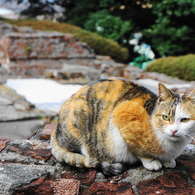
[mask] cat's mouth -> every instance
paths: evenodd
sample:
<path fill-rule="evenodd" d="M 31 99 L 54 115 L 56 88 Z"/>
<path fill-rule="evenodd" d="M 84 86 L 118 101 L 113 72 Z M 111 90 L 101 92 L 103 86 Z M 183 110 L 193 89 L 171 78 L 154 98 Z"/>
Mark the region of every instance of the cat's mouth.
<path fill-rule="evenodd" d="M 169 139 L 170 139 L 174 141 L 181 139 L 181 136 L 173 135 L 169 135 Z"/>

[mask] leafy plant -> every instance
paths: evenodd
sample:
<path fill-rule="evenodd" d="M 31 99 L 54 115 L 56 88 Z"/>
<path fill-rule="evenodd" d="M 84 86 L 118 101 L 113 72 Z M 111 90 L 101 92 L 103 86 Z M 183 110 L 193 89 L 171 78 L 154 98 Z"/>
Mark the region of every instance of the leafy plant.
<path fill-rule="evenodd" d="M 151 27 L 144 31 L 145 38 L 147 38 L 150 43 L 158 56 L 168 56 L 173 55 L 177 56 L 187 54 L 193 52 L 195 47 L 195 39 L 194 35 L 195 31 L 194 25 L 195 15 L 195 1 L 189 0 L 163 0 L 157 2 L 153 0 L 153 5 L 152 9 L 157 18 L 156 19 L 155 24 L 151 26 Z"/>
<path fill-rule="evenodd" d="M 89 19 L 85 22 L 84 27 L 85 29 L 96 33 L 113 40 L 116 41 L 117 41 L 123 37 L 125 33 L 126 33 L 132 30 L 133 29 L 133 25 L 131 21 L 124 21 L 118 16 L 114 16 L 110 14 L 108 10 L 102 10 L 94 13 L 92 13 L 89 15 Z"/>

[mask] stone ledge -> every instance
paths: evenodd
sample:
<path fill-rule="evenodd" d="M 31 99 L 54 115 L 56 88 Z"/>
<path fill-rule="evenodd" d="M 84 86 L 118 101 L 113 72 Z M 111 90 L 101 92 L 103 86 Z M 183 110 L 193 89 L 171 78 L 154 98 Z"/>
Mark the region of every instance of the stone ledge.
<path fill-rule="evenodd" d="M 36 194 L 40 195 L 44 194 L 49 195 L 57 194 L 74 195 L 79 194 L 83 195 L 92 194 L 106 194 L 110 195 L 117 194 L 140 195 L 151 194 L 182 194 L 188 195 L 195 194 L 195 145 L 189 145 L 181 156 L 177 160 L 177 166 L 173 169 L 163 169 L 159 171 L 148 171 L 140 165 L 134 166 L 121 175 L 108 178 L 105 178 L 103 174 L 94 170 L 79 169 L 60 164 L 52 157 L 50 148 L 49 139 L 51 134 L 58 125 L 52 124 L 48 124 L 42 129 L 38 130 L 27 140 L 12 140 L 0 137 L 0 194 L 8 195 L 13 194 L 17 195 L 22 194 Z"/>

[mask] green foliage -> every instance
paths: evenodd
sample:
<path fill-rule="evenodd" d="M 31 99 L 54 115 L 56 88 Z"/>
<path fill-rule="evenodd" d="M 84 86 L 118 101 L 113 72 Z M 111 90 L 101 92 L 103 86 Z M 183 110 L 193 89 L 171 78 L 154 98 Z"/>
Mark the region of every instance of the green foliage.
<path fill-rule="evenodd" d="M 152 15 L 150 0 L 130 0 L 132 1 L 126 0 L 119 1 L 111 0 L 105 0 L 101 1 L 91 0 L 92 1 L 86 0 L 70 0 L 72 1 L 65 0 L 66 2 L 65 6 L 66 10 L 65 12 L 66 16 L 66 22 L 76 25 L 84 29 L 94 32 L 111 39 L 118 42 L 122 46 L 128 48 L 130 55 L 131 53 L 131 58 L 134 58 L 133 46 L 129 44 L 129 40 L 132 38 L 134 33 L 138 32 L 144 28 L 148 28 L 154 22 L 155 18 L 153 14 Z"/>
<path fill-rule="evenodd" d="M 145 69 L 145 66 L 152 61 L 145 55 L 140 55 L 134 59 L 133 62 L 130 63 L 131 65 L 136 66 L 140 68 Z"/>
<path fill-rule="evenodd" d="M 153 2 L 153 9 L 152 7 L 154 13 L 157 17 L 155 24 L 151 28 L 146 30 L 144 34 L 151 43 L 150 43 L 154 49 L 160 56 L 173 55 L 181 55 L 190 53 L 194 51 L 195 45 L 195 36 L 194 38 L 195 31 L 194 27 L 195 13 L 195 1 L 189 0 L 161 0 L 163 1 Z"/>
<path fill-rule="evenodd" d="M 93 13 L 89 14 L 89 19 L 85 22 L 84 27 L 85 29 L 99 34 L 112 40 L 117 41 L 123 37 L 125 33 L 130 32 L 133 28 L 132 22 L 130 21 L 124 21 L 118 16 L 114 16 L 110 14 L 108 10 L 103 10 Z"/>
<path fill-rule="evenodd" d="M 146 71 L 153 72 L 164 73 L 170 76 L 176 77 L 181 79 L 186 80 L 192 81 L 195 80 L 195 55 L 193 54 L 183 56 L 175 57 L 160 58 L 153 62 L 147 66 Z"/>
<path fill-rule="evenodd" d="M 163 0 L 159 1 L 153 0 L 124 0 L 120 1 L 112 0 L 104 0 L 100 1 L 94 0 L 44 0 L 46 1 L 38 0 L 29 0 L 29 8 L 22 12 L 30 17 L 34 17 L 40 14 L 47 14 L 54 15 L 55 10 L 53 5 L 59 5 L 65 8 L 64 17 L 61 18 L 61 21 L 65 21 L 72 24 L 99 34 L 118 42 L 120 45 L 128 48 L 132 58 L 136 56 L 133 52 L 133 47 L 127 42 L 135 32 L 142 32 L 144 35 L 141 41 L 151 45 L 152 49 L 157 57 L 174 55 L 178 56 L 187 54 L 193 52 L 195 47 L 195 30 L 194 26 L 195 16 L 195 0 Z M 17 2 L 23 2 L 26 0 L 17 0 Z"/>
<path fill-rule="evenodd" d="M 76 36 L 80 41 L 85 42 L 93 49 L 96 54 L 101 55 L 105 55 L 110 56 L 117 61 L 124 62 L 128 60 L 129 56 L 128 49 L 120 46 L 117 42 L 111 40 L 103 37 L 94 33 L 92 33 L 88 31 L 83 30 L 80 28 L 70 24 L 64 23 L 57 23 L 59 22 L 54 23 L 50 21 L 46 21 L 26 20 L 6 20 L 0 19 L 11 24 L 19 26 L 27 26 L 31 27 L 36 30 L 49 31 L 56 31 L 64 33 L 70 33 Z"/>

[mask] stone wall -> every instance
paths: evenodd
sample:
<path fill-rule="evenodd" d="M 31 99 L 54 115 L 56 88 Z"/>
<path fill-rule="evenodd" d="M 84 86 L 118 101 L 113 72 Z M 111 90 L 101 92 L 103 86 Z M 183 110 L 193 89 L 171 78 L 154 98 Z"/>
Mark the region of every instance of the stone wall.
<path fill-rule="evenodd" d="M 195 145 L 192 144 L 187 147 L 183 153 L 177 160 L 177 166 L 173 169 L 163 169 L 159 171 L 148 171 L 139 164 L 131 168 L 124 173 L 118 176 L 110 177 L 106 178 L 102 173 L 92 169 L 90 170 L 74 168 L 58 163 L 52 156 L 49 141 L 52 131 L 56 128 L 56 124 L 48 124 L 42 129 L 38 130 L 27 140 L 22 140 L 18 141 L 0 137 L 0 194 L 4 195 L 8 195 L 12 194 L 17 195 L 21 194 L 52 195 L 74 195 L 79 194 L 83 195 L 92 194 L 105 194 L 109 195 L 120 194 L 136 195 L 155 194 L 190 195 L 195 194 Z"/>
<path fill-rule="evenodd" d="M 40 32 L 36 32 L 32 33 L 8 33 L 1 39 L 0 43 L 1 47 L 4 52 L 4 55 L 1 54 L 0 63 L 7 65 L 11 69 L 12 73 L 23 75 L 30 74 L 29 70 L 33 70 L 35 73 L 35 69 L 37 69 L 37 74 L 44 74 L 40 70 L 44 71 L 44 69 L 49 68 L 60 69 L 63 65 L 64 60 L 71 59 L 82 59 L 95 58 L 95 55 L 91 49 L 84 43 L 77 41 L 73 35 L 69 34 L 64 34 L 56 32 L 50 32 L 46 33 Z"/>
<path fill-rule="evenodd" d="M 124 75 L 124 70 L 123 70 L 126 65 L 117 63 L 109 57 L 97 56 L 93 51 L 87 44 L 79 41 L 71 34 L 65 34 L 57 32 L 50 32 L 36 31 L 28 27 L 16 27 L 6 23 L 0 22 L 0 63 L 5 67 L 9 68 L 11 74 L 24 76 L 28 76 L 39 77 L 45 75 L 49 77 L 60 79 L 67 79 L 67 75 L 79 77 L 87 79 L 87 81 L 95 80 L 95 79 L 99 78 L 102 73 L 106 73 L 108 67 L 112 70 L 113 74 L 109 71 L 110 76 L 119 76 Z M 90 80 L 86 78 L 85 71 L 80 71 L 73 66 L 79 66 L 89 68 L 88 72 L 96 72 L 94 78 L 90 78 Z M 68 69 L 70 66 L 74 67 L 70 70 Z M 123 68 L 121 71 L 121 66 Z M 58 74 L 56 75 L 56 70 Z"/>

